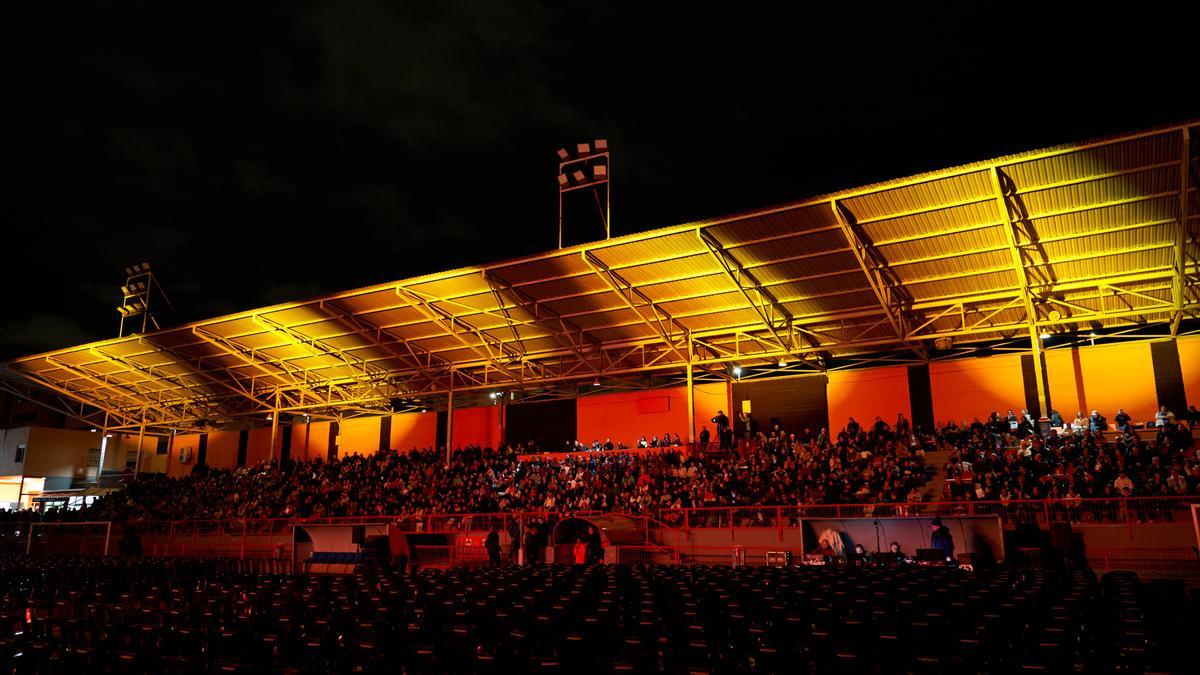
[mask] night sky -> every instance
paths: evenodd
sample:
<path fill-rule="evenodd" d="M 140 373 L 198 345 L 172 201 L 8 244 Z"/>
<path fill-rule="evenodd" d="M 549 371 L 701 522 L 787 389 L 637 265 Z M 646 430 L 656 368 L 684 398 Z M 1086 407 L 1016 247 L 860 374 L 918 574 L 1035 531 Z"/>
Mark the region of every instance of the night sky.
<path fill-rule="evenodd" d="M 178 311 L 163 322 L 175 323 L 549 249 L 556 242 L 556 148 L 593 138 L 608 138 L 614 154 L 614 235 L 734 212 L 1008 153 L 1182 120 L 1200 114 L 1193 10 L 1155 10 L 1143 2 L 1110 15 L 1101 3 L 1078 4 L 1080 15 L 1058 18 L 1009 4 L 955 3 L 963 8 L 918 9 L 894 2 L 886 13 L 859 3 L 789 3 L 785 12 L 726 2 L 707 12 L 690 3 L 306 1 L 197 2 L 7 3 L 1 30 L 7 56 L 3 110 L 5 312 L 0 317 L 0 359 L 116 335 L 123 267 L 150 260 Z"/>

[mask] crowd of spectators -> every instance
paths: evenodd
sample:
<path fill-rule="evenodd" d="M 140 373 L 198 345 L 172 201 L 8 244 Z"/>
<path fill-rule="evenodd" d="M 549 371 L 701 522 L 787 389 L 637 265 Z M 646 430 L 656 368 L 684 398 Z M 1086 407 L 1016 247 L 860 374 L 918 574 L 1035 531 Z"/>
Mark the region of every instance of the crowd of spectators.
<path fill-rule="evenodd" d="M 759 442 L 744 444 L 741 452 L 688 453 L 684 447 L 665 446 L 654 452 L 583 453 L 565 457 L 517 461 L 524 449 L 468 447 L 455 451 L 450 463 L 436 450 L 393 451 L 276 464 L 270 463 L 233 469 L 198 467 L 188 476 L 145 475 L 80 511 L 56 515 L 73 519 L 120 520 L 225 519 L 447 514 L 510 511 L 618 511 L 637 514 L 668 508 L 747 505 L 792 505 L 905 500 L 925 482 L 922 445 L 882 424 L 865 429 L 853 424 L 832 439 L 825 430 L 793 434 L 778 427 L 757 434 Z"/>
<path fill-rule="evenodd" d="M 1055 410 L 1049 415 L 1049 433 L 1039 433 L 1032 418 L 1023 410 L 1020 415 L 993 413 L 985 423 L 977 418 L 969 424 L 948 423 L 938 430 L 937 444 L 949 453 L 944 469 L 947 479 L 941 498 L 948 501 L 975 500 L 1001 501 L 1051 499 L 1072 502 L 1085 498 L 1153 497 L 1200 495 L 1200 466 L 1193 452 L 1193 435 L 1188 422 L 1176 422 L 1175 415 L 1162 406 L 1153 421 L 1139 430 L 1129 414 L 1118 408 L 1111 424 L 1097 409 L 1086 415 L 1079 411 L 1069 423 Z"/>
<path fill-rule="evenodd" d="M 739 421 L 740 450 L 706 453 L 660 441 L 656 452 L 616 451 L 517 460 L 530 449 L 466 447 L 455 451 L 450 461 L 433 449 L 385 452 L 222 469 L 199 466 L 188 476 L 145 475 L 80 511 L 45 514 L 49 519 L 144 520 L 341 517 L 384 515 L 415 516 L 470 513 L 616 511 L 639 514 L 671 508 L 913 502 L 923 500 L 926 450 L 946 451 L 944 500 L 1023 500 L 1200 494 L 1200 466 L 1193 455 L 1191 430 L 1169 418 L 1155 432 L 1137 434 L 1120 410 L 1112 427 L 1097 413 L 1043 434 L 1030 415 L 1010 413 L 943 425 L 931 434 L 916 433 L 902 414 L 893 426 L 879 417 L 865 426 L 853 418 L 832 438 L 826 429 L 790 433 L 776 425 L 767 431 Z M 608 442 L 584 449 L 605 451 L 613 446 Z"/>

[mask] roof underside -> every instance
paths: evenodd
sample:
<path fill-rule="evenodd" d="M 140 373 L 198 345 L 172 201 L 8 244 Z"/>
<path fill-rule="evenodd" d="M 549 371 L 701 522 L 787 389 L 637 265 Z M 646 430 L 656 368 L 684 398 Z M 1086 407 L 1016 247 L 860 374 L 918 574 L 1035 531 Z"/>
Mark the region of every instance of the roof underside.
<path fill-rule="evenodd" d="M 113 426 L 188 427 L 284 410 L 336 415 L 384 412 L 395 400 L 457 392 L 540 387 L 555 383 L 682 372 L 689 358 L 695 368 L 792 362 L 794 367 L 820 369 L 827 359 L 907 350 L 920 359 L 937 338 L 949 338 L 958 347 L 1038 334 L 1159 323 L 1173 327 L 1200 312 L 1200 192 L 1197 188 L 1200 123 L 1192 123 L 1018 155 L 879 184 L 747 214 L 650 231 L 479 267 L 460 269 L 17 359 L 6 364 L 8 380 L 51 392 L 84 416 L 104 411 Z"/>

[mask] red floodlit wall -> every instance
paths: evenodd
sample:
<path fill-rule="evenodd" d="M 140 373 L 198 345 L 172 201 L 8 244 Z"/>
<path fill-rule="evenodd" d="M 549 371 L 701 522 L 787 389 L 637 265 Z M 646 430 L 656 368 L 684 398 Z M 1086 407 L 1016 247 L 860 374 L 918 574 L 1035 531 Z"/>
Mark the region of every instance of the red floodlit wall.
<path fill-rule="evenodd" d="M 454 445 L 460 447 L 471 445 L 494 448 L 498 447 L 502 443 L 501 412 L 501 405 L 486 406 L 458 409 L 454 411 L 453 429 Z"/>
<path fill-rule="evenodd" d="M 737 417 L 731 413 L 730 386 L 728 382 L 696 384 L 694 388 L 695 421 L 696 441 L 698 441 L 700 432 L 707 425 L 714 442 L 716 440 L 715 429 L 709 420 L 714 416 L 718 410 L 722 410 L 733 419 Z M 681 438 L 686 439 L 686 434 L 681 434 Z"/>
<path fill-rule="evenodd" d="M 1138 423 L 1152 419 L 1157 409 L 1157 395 L 1150 345 L 1147 341 L 1072 349 L 1050 350 L 1046 352 L 1047 375 L 1050 385 L 1051 407 L 1058 410 L 1064 419 L 1070 421 L 1078 411 L 1087 416 L 1093 408 L 1099 410 L 1112 422 L 1118 408 L 1124 408 Z"/>
<path fill-rule="evenodd" d="M 1177 344 L 1185 393 L 1188 404 L 1200 407 L 1200 338 L 1177 339 Z M 1181 415 L 1183 411 L 1173 411 L 1177 415 Z"/>
<path fill-rule="evenodd" d="M 339 456 L 354 455 L 371 455 L 377 452 L 379 448 L 381 416 L 370 416 L 343 420 L 339 424 L 339 437 L 338 450 Z"/>
<path fill-rule="evenodd" d="M 437 412 L 428 412 L 426 413 L 409 413 L 393 415 L 391 423 L 390 448 L 400 451 L 431 448 L 436 445 L 437 435 Z"/>
<path fill-rule="evenodd" d="M 664 433 L 679 434 L 682 440 L 688 437 L 686 387 L 677 387 L 666 389 L 644 390 L 585 396 L 576 399 L 577 421 L 576 439 L 586 444 L 598 439 L 602 443 L 609 437 L 614 444 L 624 443 L 633 448 L 641 436 L 651 437 L 657 435 L 661 438 Z"/>
<path fill-rule="evenodd" d="M 1018 411 L 1025 407 L 1025 394 L 1020 355 L 1013 354 L 951 361 L 937 361 L 930 363 L 930 380 L 935 424 L 940 425 L 950 419 L 960 422 L 978 417 L 982 420 L 993 411 L 1006 412 L 1009 408 Z"/>
<path fill-rule="evenodd" d="M 830 430 L 840 430 L 844 428 L 849 417 L 854 417 L 865 429 L 873 424 L 876 416 L 882 416 L 886 422 L 894 427 L 899 412 L 911 420 L 911 412 L 907 366 L 892 366 L 858 370 L 829 372 L 827 394 Z"/>

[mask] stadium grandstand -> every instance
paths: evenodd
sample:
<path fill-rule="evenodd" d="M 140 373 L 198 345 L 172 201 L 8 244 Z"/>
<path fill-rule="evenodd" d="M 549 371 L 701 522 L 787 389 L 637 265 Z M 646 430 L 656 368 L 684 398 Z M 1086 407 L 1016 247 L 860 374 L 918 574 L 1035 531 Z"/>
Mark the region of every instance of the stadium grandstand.
<path fill-rule="evenodd" d="M 3 363 L 1 389 L 66 421 L 61 429 L 8 429 L 0 453 L 1 485 L 19 484 L 0 519 L 0 613 L 12 629 L 0 637 L 0 653 L 31 673 L 93 667 L 141 670 L 589 672 L 777 672 L 797 666 L 820 672 L 1157 671 L 1177 657 L 1180 617 L 1200 585 L 1200 462 L 1194 446 L 1200 406 L 1200 120 L 968 164 L 722 218 L 695 222 L 233 314 L 19 358 Z"/>

